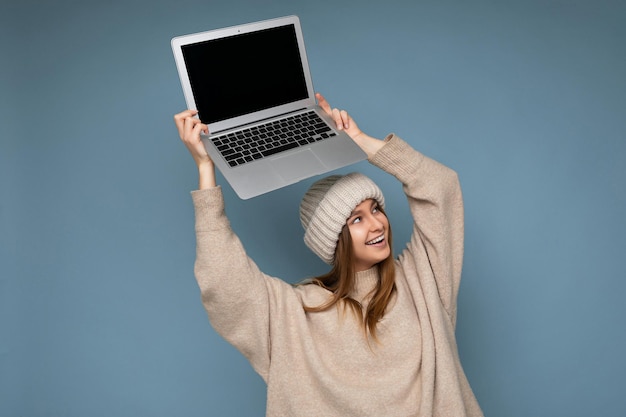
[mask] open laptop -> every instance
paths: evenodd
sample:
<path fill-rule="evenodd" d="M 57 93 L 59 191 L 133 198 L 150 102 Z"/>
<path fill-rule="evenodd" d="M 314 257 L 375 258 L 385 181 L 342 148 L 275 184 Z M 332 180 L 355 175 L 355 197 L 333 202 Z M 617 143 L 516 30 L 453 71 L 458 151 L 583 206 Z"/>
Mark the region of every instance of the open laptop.
<path fill-rule="evenodd" d="M 241 199 L 247 199 L 285 186 L 313 176 L 331 171 L 365 159 L 366 155 L 344 132 L 336 130 L 334 122 L 316 103 L 299 19 L 296 15 L 172 38 L 171 44 L 188 109 L 198 110 L 198 116 L 209 128 L 209 135 L 202 135 L 203 143 L 216 166 Z"/>

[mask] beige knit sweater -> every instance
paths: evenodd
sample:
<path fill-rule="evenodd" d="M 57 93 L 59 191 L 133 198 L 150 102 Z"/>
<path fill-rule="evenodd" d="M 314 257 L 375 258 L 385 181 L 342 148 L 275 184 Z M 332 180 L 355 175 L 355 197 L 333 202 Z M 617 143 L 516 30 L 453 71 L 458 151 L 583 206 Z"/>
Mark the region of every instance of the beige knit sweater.
<path fill-rule="evenodd" d="M 378 327 L 379 343 L 367 340 L 359 323 L 349 310 L 344 314 L 340 308 L 314 313 L 306 313 L 301 305 L 315 306 L 324 302 L 330 294 L 317 285 L 294 286 L 262 273 L 247 255 L 241 243 L 230 227 L 220 187 L 192 192 L 196 214 L 197 254 L 195 272 L 209 320 L 216 331 L 243 353 L 267 384 L 267 416 L 357 417 L 410 416 L 483 416 L 460 364 L 455 337 L 456 306 L 463 256 L 463 202 L 458 179 L 455 172 L 417 152 L 395 135 L 390 135 L 384 147 L 371 158 L 370 162 L 396 177 L 403 185 L 414 221 L 414 230 L 410 241 L 396 261 L 397 293 Z M 367 305 L 367 296 L 379 278 L 374 268 L 358 274 L 354 298 Z"/>

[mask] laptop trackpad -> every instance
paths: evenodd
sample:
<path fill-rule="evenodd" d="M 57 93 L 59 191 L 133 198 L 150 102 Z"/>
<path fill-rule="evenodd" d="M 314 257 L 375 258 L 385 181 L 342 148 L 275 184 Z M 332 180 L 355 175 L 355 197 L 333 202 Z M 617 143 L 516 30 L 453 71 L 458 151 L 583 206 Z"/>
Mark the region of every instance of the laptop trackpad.
<path fill-rule="evenodd" d="M 289 182 L 297 181 L 303 179 L 322 173 L 326 171 L 325 167 L 313 152 L 309 148 L 301 151 L 271 160 L 272 164 L 282 178 Z"/>

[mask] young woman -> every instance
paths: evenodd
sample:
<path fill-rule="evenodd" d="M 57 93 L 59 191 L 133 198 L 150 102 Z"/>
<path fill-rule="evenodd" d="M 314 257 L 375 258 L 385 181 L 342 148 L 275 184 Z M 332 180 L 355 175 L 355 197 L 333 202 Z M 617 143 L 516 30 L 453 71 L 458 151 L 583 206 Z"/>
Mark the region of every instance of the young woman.
<path fill-rule="evenodd" d="M 367 153 L 369 162 L 395 176 L 403 185 L 414 221 L 413 236 L 399 257 L 393 259 L 390 224 L 384 211 L 384 195 L 370 179 L 358 173 L 324 178 L 313 184 L 301 201 L 300 216 L 305 232 L 305 244 L 332 267 L 329 273 L 304 284 L 294 286 L 262 273 L 247 255 L 241 243 L 230 227 L 220 187 L 216 185 L 214 167 L 200 140 L 200 133 L 208 130 L 189 109 L 174 117 L 181 138 L 193 157 L 199 170 L 199 190 L 192 192 L 196 216 L 197 253 L 195 272 L 205 309 L 215 330 L 243 353 L 267 384 L 267 416 L 421 416 L 483 416 L 480 408 L 468 383 L 458 357 L 455 337 L 456 303 L 461 274 L 463 250 L 463 206 L 460 186 L 455 172 L 416 151 L 393 133 L 381 141 L 366 135 L 346 112 L 331 108 L 323 96 L 317 95 L 318 103 L 350 137 Z"/>

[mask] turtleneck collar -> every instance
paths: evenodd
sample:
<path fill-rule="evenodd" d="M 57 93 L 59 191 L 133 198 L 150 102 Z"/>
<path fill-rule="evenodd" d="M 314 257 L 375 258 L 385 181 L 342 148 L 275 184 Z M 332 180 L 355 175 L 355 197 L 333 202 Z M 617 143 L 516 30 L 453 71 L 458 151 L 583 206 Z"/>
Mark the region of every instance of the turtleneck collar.
<path fill-rule="evenodd" d="M 377 265 L 373 267 L 364 271 L 357 272 L 356 274 L 354 286 L 353 290 L 351 292 L 350 297 L 362 303 L 366 297 L 371 296 L 372 292 L 376 287 L 379 280 L 379 271 Z"/>

